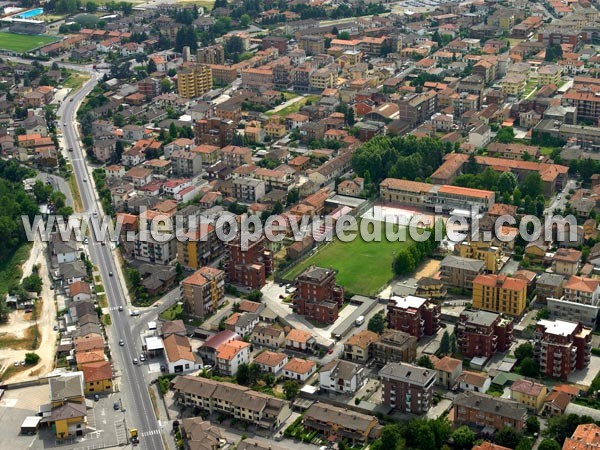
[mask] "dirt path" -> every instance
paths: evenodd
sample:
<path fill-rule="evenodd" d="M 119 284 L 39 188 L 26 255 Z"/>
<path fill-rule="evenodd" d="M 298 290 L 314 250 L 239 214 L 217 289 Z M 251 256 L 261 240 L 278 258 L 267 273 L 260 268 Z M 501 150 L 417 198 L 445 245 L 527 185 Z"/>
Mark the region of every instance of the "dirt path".
<path fill-rule="evenodd" d="M 51 371 L 54 367 L 54 359 L 56 347 L 56 332 L 53 328 L 55 324 L 56 312 L 54 293 L 50 288 L 49 270 L 46 255 L 46 244 L 36 239 L 33 245 L 30 257 L 23 265 L 23 273 L 25 277 L 29 275 L 33 266 L 39 263 L 40 267 L 39 273 L 43 282 L 42 286 L 41 299 L 37 303 L 38 318 L 37 323 L 39 334 L 38 342 L 40 346 L 35 350 L 18 350 L 3 348 L 0 363 L 1 367 L 12 365 L 15 360 L 24 361 L 25 353 L 33 351 L 40 356 L 40 362 L 29 370 L 19 371 L 8 379 L 11 382 L 25 381 L 34 378 Z M 23 336 L 26 329 L 37 322 L 26 320 L 26 314 L 21 311 L 11 313 L 8 325 L 0 326 L 0 332 L 8 333 L 16 337 Z"/>
<path fill-rule="evenodd" d="M 415 275 L 415 279 L 419 280 L 420 278 L 427 277 L 434 277 L 440 269 L 440 261 L 434 259 L 430 259 L 421 266 Z"/>

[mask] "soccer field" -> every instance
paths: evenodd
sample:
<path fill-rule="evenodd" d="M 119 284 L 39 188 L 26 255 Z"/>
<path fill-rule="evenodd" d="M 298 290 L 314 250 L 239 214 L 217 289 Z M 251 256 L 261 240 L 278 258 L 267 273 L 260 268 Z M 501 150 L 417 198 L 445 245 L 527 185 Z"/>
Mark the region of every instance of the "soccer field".
<path fill-rule="evenodd" d="M 58 39 L 54 37 L 43 35 L 24 35 L 4 32 L 0 32 L 0 49 L 21 53 L 30 51 L 31 50 L 54 42 Z"/>
<path fill-rule="evenodd" d="M 300 274 L 310 265 L 338 269 L 337 282 L 350 292 L 354 294 L 375 295 L 389 282 L 394 278 L 392 265 L 395 253 L 400 249 L 411 242 L 407 232 L 407 241 L 401 242 L 396 241 L 390 242 L 384 238 L 380 241 L 367 242 L 358 236 L 350 242 L 343 242 L 336 239 L 323 247 L 315 254 L 295 265 L 284 275 L 285 279 L 292 280 Z"/>

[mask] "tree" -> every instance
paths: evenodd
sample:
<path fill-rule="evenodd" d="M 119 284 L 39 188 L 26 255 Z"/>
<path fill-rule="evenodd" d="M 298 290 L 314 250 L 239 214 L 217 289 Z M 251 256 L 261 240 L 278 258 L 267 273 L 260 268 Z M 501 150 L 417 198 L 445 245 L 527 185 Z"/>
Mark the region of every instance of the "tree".
<path fill-rule="evenodd" d="M 449 353 L 450 351 L 450 338 L 449 334 L 447 330 L 445 330 L 441 339 L 439 349 L 439 353 L 444 355 Z"/>
<path fill-rule="evenodd" d="M 52 185 L 45 183 L 38 179 L 33 186 L 33 193 L 38 203 L 46 203 L 50 197 L 53 191 Z"/>
<path fill-rule="evenodd" d="M 463 449 L 470 449 L 473 447 L 473 443 L 476 437 L 475 433 L 467 426 L 463 425 L 455 430 L 452 434 L 452 439 L 456 448 Z"/>
<path fill-rule="evenodd" d="M 383 315 L 380 313 L 376 313 L 369 321 L 367 327 L 368 330 L 374 332 L 378 334 L 382 334 L 385 328 L 385 321 Z"/>
<path fill-rule="evenodd" d="M 412 253 L 406 248 L 401 248 L 398 252 L 394 260 L 393 265 L 394 273 L 397 275 L 404 275 L 412 273 L 416 267 L 416 262 L 414 258 Z"/>
<path fill-rule="evenodd" d="M 533 446 L 533 440 L 527 437 L 523 437 L 519 442 L 516 447 L 515 450 L 532 450 Z"/>
<path fill-rule="evenodd" d="M 32 352 L 25 354 L 25 363 L 28 365 L 35 365 L 39 362 L 40 358 L 41 357 L 37 354 Z"/>
<path fill-rule="evenodd" d="M 497 188 L 500 193 L 512 193 L 515 189 L 517 187 L 518 183 L 516 176 L 511 172 L 503 172 L 498 178 L 498 183 Z"/>
<path fill-rule="evenodd" d="M 348 108 L 347 112 L 345 114 L 345 120 L 349 127 L 353 126 L 355 123 L 355 116 L 353 108 Z"/>
<path fill-rule="evenodd" d="M 434 369 L 434 366 L 430 358 L 426 355 L 423 355 L 419 358 L 418 358 L 416 363 L 418 366 L 430 369 Z"/>
<path fill-rule="evenodd" d="M 566 438 L 571 436 L 579 424 L 590 423 L 595 422 L 590 416 L 581 416 L 574 414 L 570 414 L 568 415 L 555 416 L 548 419 L 547 425 L 544 434 L 547 437 L 555 440 L 561 447 Z"/>
<path fill-rule="evenodd" d="M 251 21 L 251 17 L 247 14 L 243 14 L 240 18 L 240 25 L 244 28 L 248 28 L 249 25 Z"/>
<path fill-rule="evenodd" d="M 544 185 L 539 172 L 530 172 L 523 180 L 520 187 L 521 192 L 525 196 L 529 195 L 532 198 L 536 198 L 544 193 Z"/>
<path fill-rule="evenodd" d="M 511 143 L 514 139 L 514 131 L 512 127 L 502 127 L 497 133 L 496 137 L 499 143 Z"/>
<path fill-rule="evenodd" d="M 553 439 L 550 439 L 544 438 L 538 447 L 538 450 L 561 450 L 561 446 L 557 441 Z"/>
<path fill-rule="evenodd" d="M 93 14 L 94 13 L 98 10 L 98 6 L 96 3 L 89 1 L 86 4 L 86 11 Z"/>
<path fill-rule="evenodd" d="M 166 93 L 170 92 L 172 88 L 172 84 L 170 80 L 167 78 L 163 78 L 160 83 L 161 91 L 162 93 Z"/>
<path fill-rule="evenodd" d="M 549 62 L 558 60 L 562 58 L 563 54 L 562 48 L 561 45 L 555 44 L 556 45 L 551 45 L 547 47 L 545 52 L 545 56 L 544 60 Z"/>
<path fill-rule="evenodd" d="M 526 357 L 521 361 L 520 365 L 520 371 L 521 375 L 529 377 L 537 377 L 539 374 L 539 368 L 538 364 L 534 360 L 534 359 L 530 357 Z"/>
<path fill-rule="evenodd" d="M 509 426 L 505 426 L 494 434 L 494 442 L 499 445 L 513 449 L 517 446 L 521 438 L 521 435 L 514 428 Z"/>
<path fill-rule="evenodd" d="M 250 379 L 250 372 L 248 364 L 244 363 L 243 363 L 238 366 L 238 369 L 235 376 L 236 377 L 236 381 L 238 384 L 246 386 L 249 385 Z"/>
<path fill-rule="evenodd" d="M 34 292 L 39 295 L 42 290 L 42 280 L 39 275 L 35 274 L 31 274 L 31 275 L 27 277 L 22 280 L 22 285 L 26 292 Z"/>
<path fill-rule="evenodd" d="M 455 355 L 457 352 L 457 338 L 455 334 L 453 333 L 450 338 L 450 353 L 451 355 Z"/>
<path fill-rule="evenodd" d="M 157 71 L 157 67 L 156 63 L 153 58 L 149 58 L 146 68 L 148 73 L 151 74 Z"/>
<path fill-rule="evenodd" d="M 540 423 L 536 416 L 530 416 L 526 421 L 526 431 L 531 434 L 538 433 L 539 433 L 540 429 Z"/>
<path fill-rule="evenodd" d="M 291 400 L 295 398 L 298 394 L 300 389 L 300 387 L 297 381 L 293 380 L 288 380 L 284 382 L 283 387 L 283 391 L 285 396 L 287 400 Z"/>
<path fill-rule="evenodd" d="M 517 360 L 520 361 L 528 357 L 532 358 L 534 355 L 534 351 L 533 346 L 530 342 L 525 342 L 516 348 L 514 353 Z"/>
<path fill-rule="evenodd" d="M 350 36 L 349 32 L 345 31 L 344 31 L 340 33 L 339 33 L 337 37 L 338 39 L 343 40 L 350 40 Z"/>

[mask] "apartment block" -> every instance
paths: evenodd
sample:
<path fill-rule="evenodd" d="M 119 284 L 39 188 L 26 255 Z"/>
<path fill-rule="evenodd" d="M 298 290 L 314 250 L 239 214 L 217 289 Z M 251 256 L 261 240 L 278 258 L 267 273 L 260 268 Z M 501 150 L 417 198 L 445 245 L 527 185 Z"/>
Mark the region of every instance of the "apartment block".
<path fill-rule="evenodd" d="M 219 382 L 205 378 L 190 376 L 178 376 L 173 381 L 173 388 L 177 402 L 186 406 L 199 408 L 210 413 L 222 413 L 255 425 L 261 428 L 272 430 L 278 429 L 291 414 L 289 402 L 231 383 Z"/>
<path fill-rule="evenodd" d="M 334 270 L 311 266 L 296 279 L 295 283 L 297 290 L 293 302 L 293 308 L 296 313 L 304 316 L 309 319 L 322 323 L 334 323 L 338 317 L 338 308 L 343 305 L 344 295 L 344 289 L 340 286 L 336 284 L 336 274 Z"/>
<path fill-rule="evenodd" d="M 378 425 L 378 421 L 376 417 L 367 415 L 353 411 L 319 402 L 314 402 L 306 411 L 303 417 L 302 423 L 305 429 L 321 432 L 329 442 L 345 439 L 354 444 L 363 443 L 372 438 L 374 432 Z"/>
<path fill-rule="evenodd" d="M 176 256 L 176 241 L 174 235 L 167 239 L 154 239 L 149 231 L 143 231 L 136 234 L 136 237 L 133 244 L 133 257 L 138 260 L 158 264 L 167 264 L 173 260 Z"/>
<path fill-rule="evenodd" d="M 485 271 L 494 273 L 501 269 L 503 252 L 501 248 L 494 246 L 488 241 L 464 241 L 459 244 L 455 245 L 455 250 L 458 250 L 459 256 L 463 258 L 476 259 L 485 262 Z"/>
<path fill-rule="evenodd" d="M 186 310 L 193 316 L 199 318 L 204 318 L 208 314 L 215 311 L 222 304 L 224 297 L 225 272 L 219 269 L 206 266 L 199 269 L 181 282 L 182 290 L 182 297 Z"/>
<path fill-rule="evenodd" d="M 534 355 L 543 375 L 554 378 L 567 379 L 568 375 L 576 370 L 581 370 L 588 366 L 590 361 L 592 344 L 591 340 L 592 330 L 579 323 L 569 322 L 561 320 L 541 320 L 537 323 L 534 338 Z"/>
<path fill-rule="evenodd" d="M 454 422 L 457 427 L 463 425 L 474 426 L 482 428 L 488 427 L 494 430 L 500 430 L 506 426 L 510 426 L 518 431 L 523 430 L 525 421 L 527 416 L 527 408 L 523 405 L 515 401 L 506 399 L 493 397 L 489 395 L 476 392 L 468 391 L 460 394 L 455 398 L 454 402 L 455 418 Z"/>
<path fill-rule="evenodd" d="M 409 295 L 405 297 L 394 296 L 390 298 L 387 307 L 387 319 L 389 328 L 402 331 L 411 335 L 419 339 L 424 336 L 430 336 L 436 333 L 440 326 L 441 309 L 441 305 L 431 302 L 424 298 Z"/>
<path fill-rule="evenodd" d="M 600 281 L 591 278 L 573 275 L 564 283 L 564 296 L 560 297 L 549 297 L 546 299 L 551 318 L 555 318 L 572 321 L 579 321 L 584 325 L 594 329 L 596 326 L 600 309 Z"/>
<path fill-rule="evenodd" d="M 432 405 L 433 389 L 436 379 L 436 371 L 405 363 L 389 363 L 378 372 L 382 382 L 382 403 L 396 410 L 403 412 L 417 414 L 423 414 L 427 412 Z"/>
<path fill-rule="evenodd" d="M 242 245 L 241 238 L 239 237 L 227 243 L 227 248 L 228 256 L 225 263 L 229 281 L 235 284 L 239 284 L 254 289 L 259 289 L 264 286 L 266 277 L 272 273 L 273 269 L 273 256 L 271 251 L 265 248 L 265 240 L 264 236 L 252 241 L 251 239 L 246 245 Z"/>
<path fill-rule="evenodd" d="M 511 319 L 505 318 L 499 314 L 483 311 L 465 311 L 460 316 L 456 329 L 457 343 L 460 348 L 461 353 L 467 358 L 480 357 L 488 358 L 498 352 L 503 352 L 508 350 L 513 341 L 513 323 Z"/>
<path fill-rule="evenodd" d="M 527 286 L 527 281 L 502 275 L 478 275 L 473 281 L 473 308 L 480 309 L 516 316 L 520 316 L 526 308 Z"/>
<path fill-rule="evenodd" d="M 179 95 L 184 98 L 195 98 L 200 96 L 212 89 L 212 74 L 210 66 L 203 64 L 198 64 L 190 67 L 185 67 L 180 70 L 177 75 L 177 86 Z"/>
<path fill-rule="evenodd" d="M 194 128 L 196 141 L 197 145 L 209 145 L 221 148 L 231 144 L 236 129 L 236 125 L 233 121 L 212 117 L 214 118 L 197 120 Z"/>
<path fill-rule="evenodd" d="M 210 263 L 220 257 L 225 252 L 225 242 L 218 238 L 215 227 L 209 223 L 199 223 L 196 230 L 192 230 L 182 237 L 177 240 L 177 261 L 185 268 L 195 270 Z"/>
<path fill-rule="evenodd" d="M 171 154 L 172 172 L 175 177 L 181 177 L 192 178 L 198 175 L 202 172 L 202 158 L 200 154 L 192 151 L 182 150 L 176 150 Z"/>
<path fill-rule="evenodd" d="M 363 330 L 348 338 L 344 344 L 344 358 L 348 360 L 364 364 L 373 357 L 374 349 L 373 351 L 374 345 L 380 338 L 378 334 L 368 330 Z"/>
<path fill-rule="evenodd" d="M 259 201 L 266 193 L 266 186 L 264 181 L 253 178 L 238 178 L 233 180 L 233 195 L 239 202 L 246 203 L 254 203 Z"/>
<path fill-rule="evenodd" d="M 416 337 L 402 331 L 387 329 L 382 334 L 377 341 L 372 343 L 372 351 L 374 359 L 376 365 L 380 367 L 393 362 L 410 362 L 416 360 L 417 339 Z"/>
<path fill-rule="evenodd" d="M 200 64 L 210 64 L 221 65 L 225 63 L 225 55 L 224 48 L 222 44 L 216 44 L 206 47 L 198 48 L 196 55 L 197 61 Z"/>

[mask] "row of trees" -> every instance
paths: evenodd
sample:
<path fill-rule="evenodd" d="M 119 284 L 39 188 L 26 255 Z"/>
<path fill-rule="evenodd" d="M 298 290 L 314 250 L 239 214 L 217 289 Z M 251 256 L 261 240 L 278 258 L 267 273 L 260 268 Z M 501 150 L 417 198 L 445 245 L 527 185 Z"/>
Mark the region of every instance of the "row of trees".
<path fill-rule="evenodd" d="M 430 229 L 427 229 L 423 232 L 429 232 L 428 240 L 411 242 L 406 245 L 403 245 L 398 251 L 393 262 L 393 270 L 396 275 L 406 275 L 415 271 L 421 262 L 437 248 L 438 244 L 434 231 Z"/>

